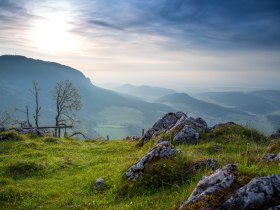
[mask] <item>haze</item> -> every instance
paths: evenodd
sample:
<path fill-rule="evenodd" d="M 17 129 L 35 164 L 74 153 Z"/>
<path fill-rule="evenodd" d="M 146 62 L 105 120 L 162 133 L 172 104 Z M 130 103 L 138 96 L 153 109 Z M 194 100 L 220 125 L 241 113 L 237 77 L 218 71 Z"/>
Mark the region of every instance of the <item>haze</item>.
<path fill-rule="evenodd" d="M 153 85 L 180 89 L 189 88 L 203 88 L 208 89 L 218 87 L 222 89 L 226 87 L 256 89 L 279 89 L 280 63 L 280 0 L 249 0 L 245 1 L 239 0 L 230 1 L 218 0 L 214 1 L 202 0 L 101 0 L 63 0 L 59 1 L 51 0 L 40 1 L 28 0 L 0 0 L 0 54 L 18 54 L 39 59 L 55 61 L 79 69 L 95 84 L 114 83 L 124 83 Z"/>

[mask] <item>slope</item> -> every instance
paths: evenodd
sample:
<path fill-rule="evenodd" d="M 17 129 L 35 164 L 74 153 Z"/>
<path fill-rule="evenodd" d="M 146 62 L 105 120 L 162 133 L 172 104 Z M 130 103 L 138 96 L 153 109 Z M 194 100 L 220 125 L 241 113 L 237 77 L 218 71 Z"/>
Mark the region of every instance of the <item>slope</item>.
<path fill-rule="evenodd" d="M 104 117 L 107 124 L 108 123 L 115 122 L 114 116 L 104 116 L 104 114 L 100 115 L 99 113 L 106 109 L 115 108 L 120 108 L 125 111 L 123 108 L 129 108 L 141 113 L 143 117 L 141 121 L 135 120 L 135 125 L 140 128 L 145 128 L 149 126 L 164 112 L 171 110 L 169 107 L 159 104 L 145 102 L 138 99 L 127 98 L 112 91 L 101 88 L 95 86 L 79 71 L 70 67 L 56 63 L 36 60 L 22 56 L 0 56 L 0 85 L 1 99 L 0 109 L 5 110 L 14 107 L 21 109 L 24 109 L 25 105 L 29 105 L 32 110 L 34 101 L 29 90 L 31 88 L 33 80 L 37 81 L 41 90 L 40 95 L 40 103 L 42 107 L 41 118 L 43 124 L 53 124 L 54 108 L 54 102 L 52 96 L 52 92 L 53 88 L 58 81 L 70 80 L 79 91 L 81 95 L 83 107 L 79 113 L 79 117 L 82 123 L 82 128 L 91 131 L 100 123 L 104 123 Z M 128 131 L 124 131 L 125 135 L 132 134 Z M 17 113 L 22 120 L 23 114 Z"/>

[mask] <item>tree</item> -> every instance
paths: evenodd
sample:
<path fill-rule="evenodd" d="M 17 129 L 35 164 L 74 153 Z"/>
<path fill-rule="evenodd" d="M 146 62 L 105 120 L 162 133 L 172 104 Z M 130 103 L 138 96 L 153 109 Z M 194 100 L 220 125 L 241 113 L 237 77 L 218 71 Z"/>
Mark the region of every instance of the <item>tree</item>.
<path fill-rule="evenodd" d="M 34 112 L 33 116 L 35 123 L 36 128 L 40 127 L 39 126 L 39 117 L 40 117 L 39 113 L 41 109 L 41 106 L 39 106 L 39 93 L 40 89 L 38 85 L 38 82 L 34 81 L 33 82 L 33 87 L 30 91 L 33 95 L 35 98 L 35 114 Z M 28 115 L 28 107 L 27 109 L 27 117 Z"/>
<path fill-rule="evenodd" d="M 57 83 L 54 89 L 53 94 L 53 98 L 55 101 L 56 107 L 55 126 L 57 127 L 62 125 L 66 125 L 67 123 L 71 123 L 72 126 L 76 120 L 75 119 L 75 112 L 81 109 L 82 104 L 81 103 L 81 99 L 79 91 L 77 90 L 69 80 L 65 80 L 67 81 L 62 81 Z M 55 129 L 55 136 L 59 136 L 60 138 L 60 129 L 56 128 Z"/>

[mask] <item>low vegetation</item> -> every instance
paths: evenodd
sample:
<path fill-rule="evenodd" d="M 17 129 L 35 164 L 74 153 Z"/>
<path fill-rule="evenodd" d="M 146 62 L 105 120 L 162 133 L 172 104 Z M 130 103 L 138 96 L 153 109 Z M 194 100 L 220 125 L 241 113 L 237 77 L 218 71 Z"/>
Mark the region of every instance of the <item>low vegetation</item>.
<path fill-rule="evenodd" d="M 255 131 L 236 125 L 217 128 L 213 133 L 201 133 L 202 138 L 198 145 L 177 145 L 178 155 L 172 159 L 166 159 L 154 162 L 147 167 L 143 176 L 136 182 L 124 180 L 123 174 L 129 167 L 150 150 L 156 140 L 152 140 L 143 146 L 137 146 L 137 142 L 129 141 L 80 141 L 72 139 L 67 139 L 48 137 L 24 136 L 13 133 L 0 133 L 6 139 L 0 141 L 0 209 L 175 209 L 189 197 L 200 178 L 212 172 L 208 167 L 196 169 L 195 164 L 210 158 L 217 160 L 219 167 L 229 163 L 237 163 L 239 177 L 233 188 L 236 188 L 249 181 L 251 177 L 280 174 L 279 162 L 262 162 L 263 155 L 271 152 L 276 153 L 280 152 L 280 139 L 272 140 Z M 107 187 L 104 191 L 98 192 L 91 187 L 99 177 L 104 179 Z M 213 203 L 220 199 L 221 194 L 208 198 L 207 202 Z M 197 203 L 192 209 L 203 208 L 205 203 Z"/>

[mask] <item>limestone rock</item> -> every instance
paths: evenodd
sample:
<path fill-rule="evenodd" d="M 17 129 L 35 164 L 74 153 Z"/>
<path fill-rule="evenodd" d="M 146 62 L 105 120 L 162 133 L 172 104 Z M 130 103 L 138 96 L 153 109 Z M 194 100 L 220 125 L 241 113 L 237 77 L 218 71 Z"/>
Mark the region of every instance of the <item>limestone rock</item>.
<path fill-rule="evenodd" d="M 199 134 L 194 128 L 190 127 L 187 124 L 181 131 L 175 135 L 173 140 L 174 144 L 195 144 L 197 143 L 199 138 Z"/>
<path fill-rule="evenodd" d="M 188 116 L 182 112 L 173 113 L 171 112 L 165 115 L 153 125 L 153 127 L 147 130 L 145 134 L 142 136 L 140 140 L 142 140 L 144 144 L 152 138 L 155 137 L 171 128 L 176 124 L 178 120 L 182 118 L 182 117 L 185 118 Z"/>
<path fill-rule="evenodd" d="M 236 170 L 236 165 L 234 164 L 230 164 L 225 166 L 221 169 L 216 170 L 212 175 L 205 177 L 203 177 L 201 181 L 200 180 L 198 184 L 190 196 L 187 200 L 187 201 L 182 204 L 179 209 L 181 210 L 186 209 L 188 205 L 201 200 L 205 198 L 208 195 L 212 195 L 217 193 L 228 188 L 229 188 L 236 178 L 234 174 Z"/>
<path fill-rule="evenodd" d="M 194 129 L 195 130 L 200 129 L 207 132 L 208 128 L 207 123 L 201 118 L 196 118 L 188 117 L 185 113 L 181 112 L 176 112 L 178 113 L 169 113 L 167 114 L 162 118 L 154 124 L 152 128 L 148 129 L 146 133 L 141 137 L 140 142 L 141 140 L 144 144 L 145 143 L 151 139 L 163 133 L 172 133 L 175 135 L 187 126 Z"/>
<path fill-rule="evenodd" d="M 125 178 L 129 180 L 136 181 L 141 175 L 148 164 L 152 161 L 162 158 L 169 158 L 175 155 L 177 152 L 176 148 L 175 148 L 171 146 L 170 145 L 168 141 L 161 141 L 151 150 L 137 162 L 132 166 L 125 172 Z"/>
<path fill-rule="evenodd" d="M 233 210 L 237 209 L 242 210 L 255 209 L 259 209 L 263 207 L 271 202 L 273 198 L 279 198 L 280 196 L 280 175 L 271 175 L 273 176 L 261 177 L 252 179 L 248 184 L 238 189 L 222 206 L 217 209 L 220 210 Z"/>
<path fill-rule="evenodd" d="M 263 159 L 264 159 L 264 161 L 274 162 L 279 161 L 280 161 L 280 153 L 276 154 L 269 153 L 265 155 Z"/>
<path fill-rule="evenodd" d="M 102 178 L 98 178 L 93 186 L 93 189 L 97 191 L 101 191 L 106 189 L 106 185 L 104 180 Z"/>

